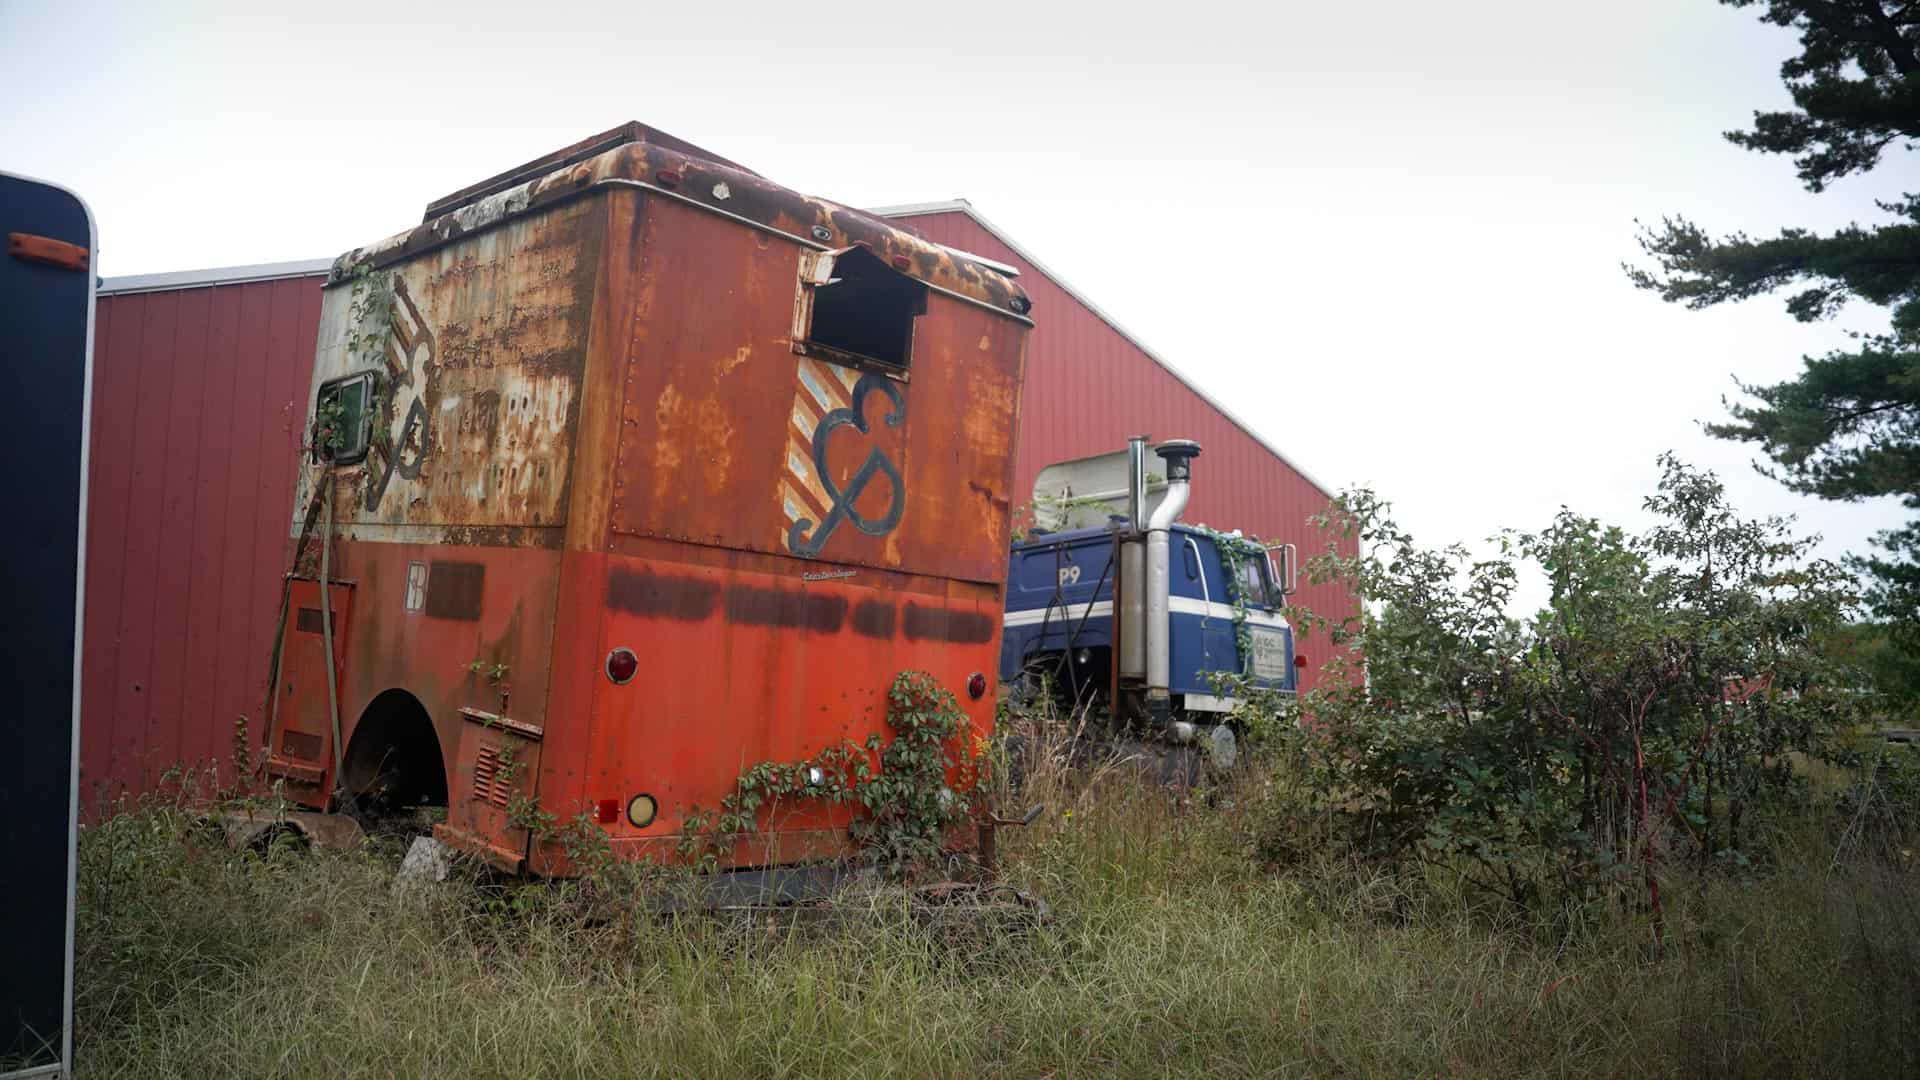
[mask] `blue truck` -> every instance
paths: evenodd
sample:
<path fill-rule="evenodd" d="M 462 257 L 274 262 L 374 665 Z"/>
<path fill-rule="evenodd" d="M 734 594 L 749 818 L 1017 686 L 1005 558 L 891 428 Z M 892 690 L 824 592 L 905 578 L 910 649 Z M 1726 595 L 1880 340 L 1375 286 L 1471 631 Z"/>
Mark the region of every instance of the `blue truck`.
<path fill-rule="evenodd" d="M 1147 473 L 1147 437 L 1139 436 L 1125 452 L 1053 465 L 1041 473 L 1035 489 L 1036 528 L 1011 548 L 1000 665 L 1001 684 L 1016 689 L 1046 681 L 1063 702 L 1111 718 L 1115 726 L 1182 742 L 1223 726 L 1235 704 L 1228 685 L 1250 685 L 1292 696 L 1297 686 L 1293 630 L 1280 609 L 1295 586 L 1296 547 L 1283 544 L 1272 550 L 1239 536 L 1181 523 L 1199 444 L 1177 439 L 1154 448 L 1165 468 L 1161 476 Z"/>

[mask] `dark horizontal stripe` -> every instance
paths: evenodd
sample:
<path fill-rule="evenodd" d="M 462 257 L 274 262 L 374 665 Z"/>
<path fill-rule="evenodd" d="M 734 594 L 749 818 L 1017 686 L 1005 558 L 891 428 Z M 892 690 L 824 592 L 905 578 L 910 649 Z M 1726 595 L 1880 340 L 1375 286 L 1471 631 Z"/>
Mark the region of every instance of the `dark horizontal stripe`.
<path fill-rule="evenodd" d="M 720 584 L 705 579 L 657 575 L 645 570 L 614 569 L 608 576 L 606 595 L 609 607 L 636 615 L 662 617 L 683 621 L 700 621 L 709 617 L 715 610 L 720 593 Z"/>
<path fill-rule="evenodd" d="M 646 570 L 615 569 L 609 573 L 606 592 L 608 607 L 631 614 L 690 622 L 704 621 L 719 610 L 731 624 L 797 629 L 815 633 L 834 633 L 846 628 L 867 638 L 888 639 L 903 631 L 908 640 L 979 644 L 991 641 L 996 620 L 978 612 L 907 603 L 903 609 L 883 600 L 868 599 L 852 604 L 842 595 L 742 584 L 725 586 L 707 579 L 656 574 Z"/>
<path fill-rule="evenodd" d="M 827 633 L 837 631 L 844 622 L 848 606 L 847 600 L 840 596 L 740 585 L 727 589 L 726 615 L 729 622 L 790 628 L 800 627 L 816 632 Z"/>
<path fill-rule="evenodd" d="M 908 640 L 941 640 L 962 644 L 976 644 L 990 641 L 996 621 L 979 612 L 922 606 L 909 602 L 905 607 L 904 628 Z"/>
<path fill-rule="evenodd" d="M 896 624 L 896 608 L 892 605 L 878 600 L 865 600 L 854 608 L 852 624 L 855 632 L 865 637 L 885 639 L 894 636 Z"/>

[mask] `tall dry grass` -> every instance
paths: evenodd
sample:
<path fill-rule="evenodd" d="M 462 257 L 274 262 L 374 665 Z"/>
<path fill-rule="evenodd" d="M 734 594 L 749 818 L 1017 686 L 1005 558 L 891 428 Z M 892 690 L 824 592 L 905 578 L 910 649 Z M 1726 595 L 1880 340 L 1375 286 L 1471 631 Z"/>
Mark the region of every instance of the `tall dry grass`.
<path fill-rule="evenodd" d="M 1055 743 L 1029 741 L 1023 795 L 1051 808 L 1032 829 L 1002 832 L 1004 875 L 1048 900 L 1056 917 L 1047 928 L 935 935 L 885 894 L 830 922 L 588 916 L 561 886 L 490 881 L 470 872 L 427 892 L 396 896 L 388 887 L 399 850 L 389 842 L 340 855 L 288 847 L 236 855 L 183 811 L 159 806 L 122 815 L 86 832 L 82 845 L 76 1056 L 82 1076 L 586 1076 L 1595 1075 L 1913 1075 L 1920 1070 L 1920 936 L 1912 922 L 1920 879 L 1899 838 L 1882 835 L 1833 860 L 1833 823 L 1812 819 L 1766 872 L 1672 879 L 1663 949 L 1637 911 L 1599 906 L 1544 924 L 1480 908 L 1439 875 L 1318 861 L 1275 872 L 1254 859 L 1260 783 L 1183 796 L 1140 783 L 1131 766 L 1071 770 Z"/>

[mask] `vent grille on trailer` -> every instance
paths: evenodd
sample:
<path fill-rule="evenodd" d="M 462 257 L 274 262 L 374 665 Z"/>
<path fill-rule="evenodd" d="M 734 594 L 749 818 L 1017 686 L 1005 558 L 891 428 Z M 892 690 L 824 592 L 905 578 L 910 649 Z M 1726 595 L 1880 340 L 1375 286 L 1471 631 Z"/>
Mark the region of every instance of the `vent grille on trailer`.
<path fill-rule="evenodd" d="M 507 807 L 511 796 L 511 782 L 500 759 L 499 747 L 486 745 L 480 748 L 475 759 L 473 775 L 473 797 L 476 801 L 489 802 L 503 809 Z"/>

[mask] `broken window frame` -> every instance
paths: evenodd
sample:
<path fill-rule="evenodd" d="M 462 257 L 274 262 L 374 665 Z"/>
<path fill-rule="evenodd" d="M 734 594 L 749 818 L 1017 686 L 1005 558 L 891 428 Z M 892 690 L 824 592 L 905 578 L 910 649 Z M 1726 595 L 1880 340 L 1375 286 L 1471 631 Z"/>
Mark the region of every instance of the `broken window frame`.
<path fill-rule="evenodd" d="M 321 384 L 316 395 L 312 418 L 314 435 L 312 458 L 314 462 L 337 466 L 357 464 L 364 461 L 371 448 L 376 408 L 377 372 L 367 370 L 329 380 Z M 358 429 L 353 440 L 337 450 L 325 446 L 319 431 L 319 417 L 324 404 L 331 395 L 343 395 L 350 387 L 359 390 Z"/>
<path fill-rule="evenodd" d="M 795 353 L 863 370 L 874 371 L 903 382 L 909 379 L 913 356 L 915 320 L 926 313 L 928 286 L 889 265 L 866 247 L 857 246 L 835 250 L 801 252 L 791 347 Z M 816 340 L 815 329 L 816 303 L 821 289 L 832 288 L 844 282 L 833 273 L 850 257 L 871 264 L 870 268 L 897 278 L 912 290 L 912 300 L 904 313 L 906 320 L 899 362 Z"/>

